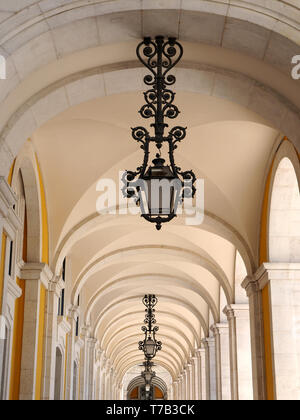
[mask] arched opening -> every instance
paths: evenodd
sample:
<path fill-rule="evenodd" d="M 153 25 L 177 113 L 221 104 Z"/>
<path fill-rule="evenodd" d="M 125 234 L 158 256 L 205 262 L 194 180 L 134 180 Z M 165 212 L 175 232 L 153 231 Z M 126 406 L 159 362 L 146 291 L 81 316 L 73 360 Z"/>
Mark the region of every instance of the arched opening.
<path fill-rule="evenodd" d="M 127 400 L 146 400 L 146 395 L 144 379 L 140 375 L 131 381 L 128 386 L 127 391 Z M 152 386 L 151 384 L 149 399 L 152 400 L 167 400 L 168 398 L 167 390 L 167 386 L 165 382 L 159 377 L 155 377 L 152 381 Z"/>
<path fill-rule="evenodd" d="M 277 169 L 274 180 L 271 200 L 269 224 L 269 262 L 283 262 L 287 263 L 300 262 L 300 198 L 299 187 L 295 170 L 291 161 L 285 156 L 280 162 Z"/>
<path fill-rule="evenodd" d="M 54 396 L 54 400 L 61 400 L 62 398 L 62 366 L 63 358 L 61 350 L 58 348 L 56 348 L 56 356 L 55 375 L 55 383 Z"/>

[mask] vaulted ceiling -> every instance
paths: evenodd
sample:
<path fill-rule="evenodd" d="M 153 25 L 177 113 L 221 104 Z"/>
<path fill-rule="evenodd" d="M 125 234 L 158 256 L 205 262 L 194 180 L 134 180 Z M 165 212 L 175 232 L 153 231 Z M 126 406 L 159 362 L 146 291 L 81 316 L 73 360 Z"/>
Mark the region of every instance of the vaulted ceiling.
<path fill-rule="evenodd" d="M 266 175 L 272 157 L 283 135 L 288 135 L 295 144 L 300 142 L 298 111 L 300 104 L 299 84 L 290 78 L 290 63 L 298 48 L 300 12 L 296 2 L 235 1 L 233 5 L 226 1 L 139 1 L 135 0 L 107 1 L 11 1 L 1 2 L 0 50 L 7 58 L 8 80 L 0 86 L 1 110 L 0 117 L 1 135 L 0 150 L 6 153 L 7 161 L 0 162 L 1 173 L 7 172 L 12 159 L 21 151 L 26 138 L 30 137 L 42 171 L 46 195 L 50 235 L 50 266 L 59 275 L 63 259 L 68 255 L 67 304 L 75 304 L 79 293 L 81 298 L 81 324 L 90 325 L 93 334 L 121 377 L 144 359 L 137 349 L 144 312 L 141 300 L 144 293 L 155 293 L 159 298 L 157 318 L 164 347 L 156 361 L 175 378 L 208 331 L 211 323 L 223 319 L 222 309 L 226 304 L 243 300 L 243 293 L 237 293 L 240 280 L 257 267 L 260 216 Z M 96 188 L 99 179 L 113 179 L 118 185 L 119 171 L 136 168 L 142 161 L 142 152 L 132 139 L 130 127 L 144 124 L 137 112 L 143 103 L 143 71 L 136 60 L 135 47 L 143 35 L 178 35 L 185 51 L 183 61 L 176 71 L 176 102 L 182 112 L 176 123 L 188 126 L 188 135 L 176 152 L 176 162 L 185 169 L 194 169 L 198 178 L 204 179 L 205 219 L 201 226 L 187 226 L 183 215 L 158 232 L 137 215 L 98 215 L 95 204 L 100 195 Z"/>

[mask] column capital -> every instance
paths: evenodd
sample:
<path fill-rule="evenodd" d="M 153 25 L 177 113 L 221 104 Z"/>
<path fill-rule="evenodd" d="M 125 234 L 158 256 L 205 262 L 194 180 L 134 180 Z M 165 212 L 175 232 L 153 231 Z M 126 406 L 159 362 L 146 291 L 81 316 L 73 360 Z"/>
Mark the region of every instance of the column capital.
<path fill-rule="evenodd" d="M 223 310 L 223 313 L 227 316 L 227 320 L 229 321 L 235 318 L 242 319 L 248 319 L 249 317 L 249 304 L 245 303 L 246 304 L 236 304 L 226 305 Z"/>
<path fill-rule="evenodd" d="M 197 359 L 201 358 L 202 356 L 203 355 L 204 355 L 207 350 L 208 346 L 206 342 L 206 346 L 201 347 L 203 348 L 199 348 L 195 351 L 195 355 Z"/>
<path fill-rule="evenodd" d="M 22 291 L 21 289 L 9 275 L 8 280 L 8 293 L 13 297 L 11 298 L 16 299 L 22 296 Z"/>
<path fill-rule="evenodd" d="M 88 339 L 87 337 L 87 342 L 90 347 L 91 348 L 95 348 L 97 343 L 98 343 L 98 340 L 97 339 L 93 337 L 89 337 Z"/>
<path fill-rule="evenodd" d="M 48 290 L 49 292 L 53 292 L 57 297 L 60 297 L 61 291 L 65 288 L 65 284 L 61 277 L 55 276 L 54 276 L 49 283 Z"/>
<path fill-rule="evenodd" d="M 213 324 L 210 328 L 210 329 L 212 332 L 214 336 L 215 337 L 219 335 L 220 335 L 220 331 L 217 325 L 218 324 Z"/>
<path fill-rule="evenodd" d="M 259 285 L 256 278 L 253 276 L 247 276 L 243 281 L 241 284 L 241 285 L 246 291 L 247 296 L 250 297 L 254 294 L 258 293 L 260 290 Z"/>
<path fill-rule="evenodd" d="M 227 322 L 223 322 L 225 323 L 217 323 L 211 326 L 211 330 L 215 336 L 217 335 L 228 334 L 229 332 L 229 327 Z"/>
<path fill-rule="evenodd" d="M 192 369 L 192 365 L 190 362 L 185 365 L 185 370 L 187 371 Z"/>
<path fill-rule="evenodd" d="M 205 338 L 203 339 L 201 339 L 201 343 L 205 351 L 206 350 L 208 349 L 208 342 L 207 340 L 209 339 Z M 202 349 L 198 349 L 197 351 L 201 350 Z"/>
<path fill-rule="evenodd" d="M 247 276 L 242 283 L 242 287 L 246 290 L 248 297 L 255 293 L 260 291 L 271 281 L 281 280 L 285 279 L 287 281 L 300 279 L 300 263 L 263 263 L 254 274 L 253 276 Z"/>
<path fill-rule="evenodd" d="M 84 342 L 80 337 L 76 337 L 75 344 L 77 346 L 81 349 L 84 347 Z"/>
<path fill-rule="evenodd" d="M 78 306 L 74 305 L 70 305 L 67 312 L 68 314 L 68 318 L 74 320 L 72 321 L 76 321 L 77 318 L 80 314 L 80 310 Z M 81 334 L 84 335 L 83 329 L 86 327 L 82 327 L 82 331 Z"/>
<path fill-rule="evenodd" d="M 84 325 L 82 327 L 81 326 L 80 335 L 83 339 L 84 340 L 89 338 L 90 334 L 90 326 L 88 325 Z"/>
<path fill-rule="evenodd" d="M 63 317 L 60 317 L 60 322 L 58 319 L 58 328 L 62 328 L 60 329 L 66 334 L 68 334 L 71 330 L 71 326 L 69 322 Z"/>
<path fill-rule="evenodd" d="M 6 179 L 2 176 L 0 176 L 0 214 L 2 214 L 2 216 L 7 217 L 8 215 L 9 210 L 15 205 L 16 205 L 17 199 L 16 195 L 8 183 Z"/>
<path fill-rule="evenodd" d="M 31 280 L 40 281 L 48 291 L 49 285 L 51 281 L 53 278 L 53 274 L 48 265 L 43 263 L 25 263 L 21 269 L 21 279 L 27 281 Z"/>

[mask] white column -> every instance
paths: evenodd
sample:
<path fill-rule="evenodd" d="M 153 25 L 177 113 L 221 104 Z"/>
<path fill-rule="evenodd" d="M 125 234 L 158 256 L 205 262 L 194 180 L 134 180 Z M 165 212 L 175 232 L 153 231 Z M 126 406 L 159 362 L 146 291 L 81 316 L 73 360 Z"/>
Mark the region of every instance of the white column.
<path fill-rule="evenodd" d="M 192 359 L 191 357 L 190 362 L 187 366 L 187 370 L 189 387 L 189 392 L 188 399 L 191 400 L 195 400 L 195 366 L 193 358 Z"/>
<path fill-rule="evenodd" d="M 201 357 L 201 362 L 202 382 L 202 386 L 201 388 L 202 392 L 202 400 L 210 400 L 210 359 L 208 343 L 207 343 L 206 339 L 202 340 L 201 341 L 202 346 L 199 350 L 199 353 Z"/>
<path fill-rule="evenodd" d="M 206 348 L 199 348 L 196 353 L 199 366 L 200 377 L 199 380 L 199 388 L 198 399 L 201 400 L 207 400 L 207 396 L 209 395 L 209 382 L 207 378 L 207 354 L 206 356 L 207 350 L 204 349 Z"/>
<path fill-rule="evenodd" d="M 263 312 L 262 301 L 262 294 L 256 277 L 247 276 L 245 280 L 242 282 L 242 286 L 246 291 L 249 301 L 250 322 L 251 340 L 252 367 L 253 389 L 254 400 L 267 400 L 266 386 L 265 365 L 264 342 Z"/>
<path fill-rule="evenodd" d="M 66 397 L 65 395 L 66 400 L 73 400 L 73 376 L 74 372 L 73 370 L 74 360 L 75 346 L 76 324 L 76 320 L 79 314 L 79 310 L 78 306 L 69 306 L 67 313 L 67 320 L 70 325 L 70 332 L 66 335 L 67 345 L 66 353 L 67 363 L 66 376 L 65 380 L 66 386 Z M 80 372 L 83 373 L 83 369 L 80 369 Z M 81 386 L 80 389 L 81 391 Z"/>
<path fill-rule="evenodd" d="M 81 357 L 80 378 L 80 401 L 87 400 L 88 394 L 88 346 L 89 330 L 89 326 L 85 326 L 81 328 L 81 332 L 80 336 L 83 342 L 83 347 L 81 353 Z"/>
<path fill-rule="evenodd" d="M 173 382 L 173 387 L 174 391 L 173 392 L 173 396 L 174 400 L 179 400 L 178 389 L 178 379 Z"/>
<path fill-rule="evenodd" d="M 21 271 L 21 278 L 26 281 L 26 288 L 24 314 L 23 342 L 22 347 L 21 373 L 20 386 L 20 400 L 34 400 L 35 398 L 37 357 L 38 343 L 40 302 L 41 288 L 44 287 L 47 291 L 49 282 L 53 276 L 49 268 L 46 264 L 38 263 L 29 263 L 24 265 Z"/>
<path fill-rule="evenodd" d="M 233 400 L 253 400 L 252 364 L 250 348 L 251 349 L 250 329 L 249 304 L 232 304 L 225 307 L 223 312 L 226 314 L 228 320 L 229 326 L 230 361 L 231 369 L 231 390 Z"/>
<path fill-rule="evenodd" d="M 230 368 L 229 343 L 229 332 L 228 323 L 220 323 L 216 324 L 211 328 L 214 334 L 216 342 L 217 366 L 217 382 L 218 400 L 231 400 Z"/>
<path fill-rule="evenodd" d="M 168 400 L 174 400 L 173 391 L 173 384 L 169 386 L 168 389 Z"/>
<path fill-rule="evenodd" d="M 102 366 L 101 373 L 101 398 L 100 398 L 103 402 L 106 398 L 106 370 L 107 360 L 103 352 Z"/>
<path fill-rule="evenodd" d="M 185 366 L 185 368 L 183 372 L 184 386 L 184 400 L 188 400 L 189 398 L 189 384 L 188 377 L 187 366 Z"/>
<path fill-rule="evenodd" d="M 105 362 L 105 358 L 104 351 L 100 350 L 98 350 L 99 358 L 99 389 L 98 398 L 99 400 L 103 400 L 103 388 L 104 384 L 103 379 L 103 369 Z"/>
<path fill-rule="evenodd" d="M 88 353 L 88 359 L 87 361 L 88 365 L 87 392 L 87 399 L 89 400 L 93 400 L 94 390 L 94 377 L 95 357 L 95 350 L 97 342 L 97 339 L 91 337 L 87 339 Z"/>
<path fill-rule="evenodd" d="M 273 380 L 274 398 L 278 400 L 300 400 L 300 368 L 296 368 L 300 366 L 300 334 L 299 330 L 300 320 L 300 263 L 264 263 L 255 274 L 254 279 L 259 289 L 264 291 L 264 310 L 268 311 L 270 334 L 270 352 L 267 353 L 268 361 L 272 367 Z"/>
<path fill-rule="evenodd" d="M 43 385 L 42 400 L 54 400 L 55 375 L 56 353 L 57 319 L 57 311 L 59 298 L 64 285 L 62 279 L 54 276 L 49 285 L 46 298 L 45 319 L 44 340 Z"/>
<path fill-rule="evenodd" d="M 184 400 L 184 378 L 182 374 L 179 377 L 179 400 Z"/>
<path fill-rule="evenodd" d="M 202 385 L 201 378 L 201 366 L 200 355 L 199 355 L 197 350 L 196 349 L 195 355 L 191 360 L 193 367 L 193 400 L 201 400 L 202 398 L 202 394 L 201 389 Z"/>
<path fill-rule="evenodd" d="M 206 339 L 208 347 L 209 361 L 209 381 L 210 379 L 209 388 L 210 392 L 209 396 L 209 400 L 217 400 L 217 382 L 216 361 L 216 347 L 215 338 L 211 337 Z"/>

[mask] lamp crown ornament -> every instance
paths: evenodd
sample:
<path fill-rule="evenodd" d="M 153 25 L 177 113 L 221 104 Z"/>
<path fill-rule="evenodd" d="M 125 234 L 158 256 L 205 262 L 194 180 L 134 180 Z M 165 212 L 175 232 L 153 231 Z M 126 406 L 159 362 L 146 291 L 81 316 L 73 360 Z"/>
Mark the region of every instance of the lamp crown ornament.
<path fill-rule="evenodd" d="M 144 119 L 154 119 L 154 123 L 149 126 L 154 129 L 154 136 L 143 126 L 132 128 L 132 136 L 139 144 L 144 153 L 143 164 L 134 171 L 125 171 L 123 178 L 124 186 L 122 190 L 125 197 L 134 199 L 136 204 L 140 206 L 142 217 L 154 224 L 159 231 L 164 223 L 168 222 L 177 216 L 177 209 L 184 199 L 194 197 L 196 190 L 194 185 L 196 178 L 193 170 L 183 171 L 175 164 L 174 153 L 180 143 L 186 136 L 186 127 L 175 126 L 166 134 L 166 129 L 170 126 L 166 123 L 166 119 L 176 119 L 180 112 L 178 108 L 174 103 L 175 93 L 169 88 L 176 83 L 176 77 L 169 73 L 183 57 L 183 46 L 174 38 L 166 39 L 162 36 L 158 36 L 153 40 L 147 36 L 137 47 L 137 56 L 141 63 L 151 72 L 144 77 L 144 82 L 149 88 L 144 94 L 146 104 L 142 106 L 139 112 Z M 168 146 L 169 164 L 166 166 L 166 160 L 161 157 L 162 149 L 165 142 Z M 151 143 L 155 145 L 158 152 L 150 165 L 149 164 Z"/>

